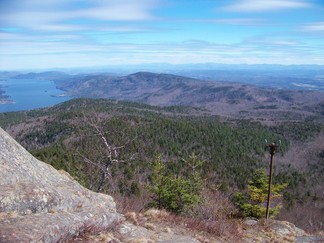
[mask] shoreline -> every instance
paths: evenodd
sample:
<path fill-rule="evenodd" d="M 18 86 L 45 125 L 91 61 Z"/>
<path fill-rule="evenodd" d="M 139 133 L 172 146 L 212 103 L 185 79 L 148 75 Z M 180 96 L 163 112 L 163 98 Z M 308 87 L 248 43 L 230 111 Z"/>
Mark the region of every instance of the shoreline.
<path fill-rule="evenodd" d="M 67 97 L 70 96 L 66 93 L 61 93 L 63 94 L 52 94 L 49 96 L 57 98 L 63 97 Z"/>
<path fill-rule="evenodd" d="M 4 105 L 13 104 L 17 102 L 14 102 L 14 101 L 7 98 L 1 98 L 0 96 L 0 105 Z"/>

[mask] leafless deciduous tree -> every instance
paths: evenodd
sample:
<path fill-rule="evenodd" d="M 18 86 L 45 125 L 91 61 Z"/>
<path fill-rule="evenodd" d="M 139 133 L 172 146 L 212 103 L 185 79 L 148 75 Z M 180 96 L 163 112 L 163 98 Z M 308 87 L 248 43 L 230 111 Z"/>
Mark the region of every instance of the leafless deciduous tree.
<path fill-rule="evenodd" d="M 120 159 L 120 154 L 121 150 L 126 146 L 124 145 L 120 146 L 116 146 L 109 142 L 108 143 L 108 138 L 109 134 L 105 131 L 104 126 L 104 121 L 110 118 L 109 117 L 103 116 L 98 113 L 93 114 L 83 114 L 83 122 L 86 123 L 89 129 L 85 138 L 87 146 L 82 152 L 78 151 L 78 155 L 82 157 L 83 161 L 90 165 L 88 173 L 90 177 L 91 175 L 92 167 L 96 167 L 98 172 L 99 169 L 100 176 L 94 176 L 91 180 L 90 189 L 99 192 L 103 191 L 103 190 L 108 178 L 111 177 L 111 168 L 113 164 L 125 162 L 124 160 Z M 92 154 L 90 159 L 90 153 Z M 127 140 L 126 144 L 129 142 Z"/>

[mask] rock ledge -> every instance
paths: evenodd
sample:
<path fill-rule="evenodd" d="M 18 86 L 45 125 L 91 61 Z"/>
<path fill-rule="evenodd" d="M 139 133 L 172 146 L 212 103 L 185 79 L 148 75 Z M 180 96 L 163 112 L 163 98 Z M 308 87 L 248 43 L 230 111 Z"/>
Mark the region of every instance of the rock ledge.
<path fill-rule="evenodd" d="M 119 221 L 122 217 L 116 211 L 116 206 L 112 197 L 104 194 L 95 193 L 81 186 L 65 172 L 59 172 L 49 165 L 36 159 L 4 131 L 0 127 L 0 237 L 0 242 L 52 242 L 61 241 L 78 234 L 90 228 L 99 230 L 111 227 Z"/>

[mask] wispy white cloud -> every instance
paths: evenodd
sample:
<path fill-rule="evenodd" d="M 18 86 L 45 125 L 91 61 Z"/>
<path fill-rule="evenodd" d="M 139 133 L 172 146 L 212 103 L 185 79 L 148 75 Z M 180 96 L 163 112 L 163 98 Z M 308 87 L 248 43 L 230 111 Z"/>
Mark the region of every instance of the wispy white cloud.
<path fill-rule="evenodd" d="M 32 29 L 40 31 L 53 32 L 71 32 L 77 31 L 84 30 L 84 28 L 78 25 L 64 24 L 43 24 L 39 25 L 34 25 L 32 28 Z"/>
<path fill-rule="evenodd" d="M 314 32 L 320 32 L 324 33 L 324 22 L 317 22 L 313 23 L 307 24 L 302 27 L 302 30 Z"/>
<path fill-rule="evenodd" d="M 313 46 L 291 39 L 256 39 L 239 42 L 235 44 L 219 44 L 202 40 L 191 40 L 180 42 L 154 42 L 141 44 L 137 43 L 109 43 L 97 45 L 93 45 L 83 41 L 75 42 L 45 40 L 39 41 L 36 38 L 25 41 L 13 41 L 9 40 L 3 43 L 1 52 L 7 63 L 15 60 L 17 66 L 27 63 L 27 59 L 32 60 L 37 63 L 39 68 L 43 68 L 73 66 L 83 66 L 92 65 L 125 64 L 126 59 L 128 64 L 160 62 L 175 63 L 204 63 L 208 62 L 229 63 L 272 63 L 293 64 L 314 63 L 315 61 L 319 63 L 324 63 L 324 51 L 318 50 L 318 46 Z M 308 60 L 302 58 L 311 54 L 313 59 Z M 40 60 L 49 60 L 43 63 Z M 1 65 L 5 67 L 6 63 Z"/>
<path fill-rule="evenodd" d="M 192 22 L 203 22 L 208 23 L 225 24 L 234 25 L 251 26 L 255 26 L 264 25 L 266 21 L 264 19 L 258 18 L 204 18 L 202 19 L 193 19 L 187 20 L 185 21 Z"/>
<path fill-rule="evenodd" d="M 18 34 L 13 33 L 1 32 L 0 33 L 0 38 L 2 41 L 7 40 L 11 40 L 21 38 L 22 36 Z"/>
<path fill-rule="evenodd" d="M 140 0 L 142 1 L 130 1 L 123 0 L 121 1 L 109 1 L 105 2 L 105 4 L 84 10 L 76 11 L 75 13 L 75 17 L 88 18 L 106 20 L 129 21 L 140 21 L 153 19 L 155 18 L 151 11 L 155 6 L 154 1 Z"/>
<path fill-rule="evenodd" d="M 159 4 L 159 0 L 139 0 L 135 1 L 131 0 L 109 0 L 105 1 L 95 0 L 91 1 L 77 0 L 57 0 L 53 1 L 31 0 L 22 1 L 16 0 L 12 0 L 9 6 L 4 4 L 0 17 L 1 25 L 14 26 L 18 26 L 27 28 L 36 29 L 40 26 L 49 26 L 49 31 L 52 30 L 57 31 L 60 29 L 64 30 L 69 28 L 62 25 L 66 25 L 66 21 L 78 20 L 125 21 L 142 21 L 155 19 L 156 17 L 152 12 Z M 17 6 L 13 7 L 15 2 Z"/>
<path fill-rule="evenodd" d="M 247 45 L 259 45 L 260 47 L 263 46 L 263 49 L 269 47 L 273 47 L 277 48 L 281 47 L 285 48 L 290 47 L 294 48 L 295 47 L 299 47 L 303 45 L 303 43 L 299 41 L 292 39 L 288 39 L 275 37 L 273 38 L 267 37 L 259 38 L 250 38 L 248 39 L 243 41 L 242 44 Z"/>
<path fill-rule="evenodd" d="M 309 1 L 303 0 L 238 0 L 237 2 L 222 8 L 227 11 L 238 12 L 261 12 L 279 10 L 302 8 L 305 8 L 313 6 L 312 5 Z"/>

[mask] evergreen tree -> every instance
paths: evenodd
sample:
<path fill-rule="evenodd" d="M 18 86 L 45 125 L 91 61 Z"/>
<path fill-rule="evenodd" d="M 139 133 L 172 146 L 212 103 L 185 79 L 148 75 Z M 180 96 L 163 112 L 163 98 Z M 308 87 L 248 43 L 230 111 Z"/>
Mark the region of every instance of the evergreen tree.
<path fill-rule="evenodd" d="M 150 206 L 157 207 L 160 209 L 163 208 L 176 213 L 182 213 L 191 208 L 199 202 L 201 197 L 200 194 L 202 187 L 202 181 L 200 175 L 197 171 L 193 171 L 187 178 L 181 175 L 173 175 L 167 172 L 165 164 L 162 162 L 160 157 L 158 157 L 153 167 L 149 189 L 153 193 L 152 197 L 153 201 Z M 195 157 L 191 157 L 191 160 L 197 158 Z M 191 162 L 194 163 L 202 163 L 200 162 Z"/>
<path fill-rule="evenodd" d="M 257 169 L 253 175 L 251 180 L 249 181 L 248 190 L 248 194 L 249 195 L 245 196 L 241 193 L 236 193 L 234 197 L 235 204 L 236 204 L 242 213 L 246 217 L 251 217 L 260 218 L 265 216 L 266 210 L 266 204 L 268 192 L 268 178 L 264 169 Z M 279 212 L 280 207 L 281 209 L 280 199 L 282 196 L 281 191 L 287 187 L 287 183 L 281 183 L 273 184 L 271 188 L 271 195 L 270 199 L 272 203 L 277 205 L 269 209 L 270 216 L 275 217 Z"/>

